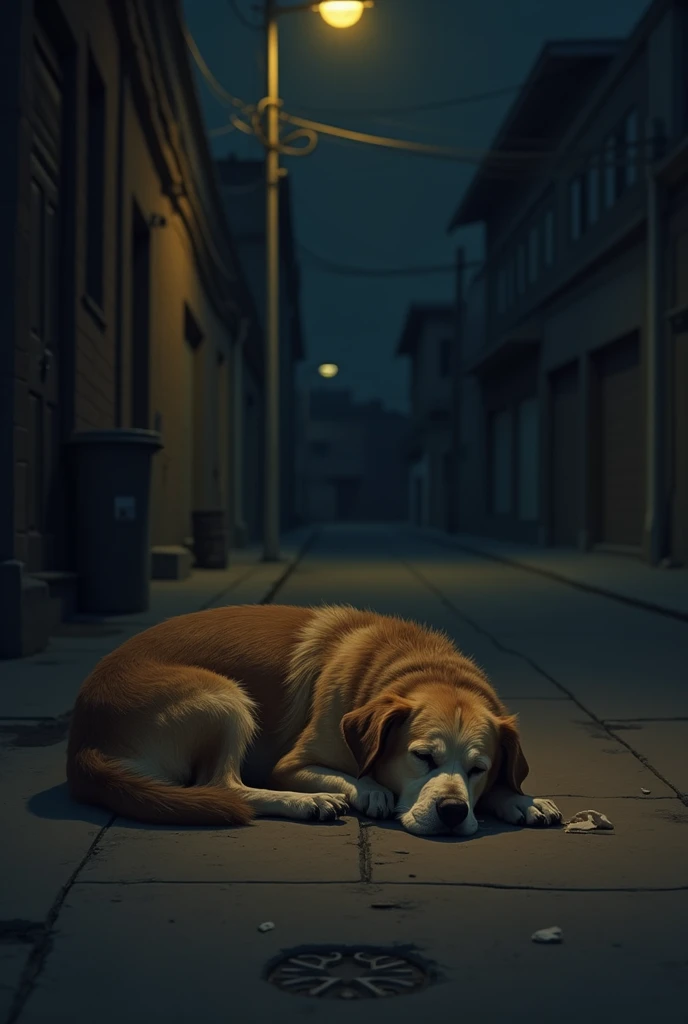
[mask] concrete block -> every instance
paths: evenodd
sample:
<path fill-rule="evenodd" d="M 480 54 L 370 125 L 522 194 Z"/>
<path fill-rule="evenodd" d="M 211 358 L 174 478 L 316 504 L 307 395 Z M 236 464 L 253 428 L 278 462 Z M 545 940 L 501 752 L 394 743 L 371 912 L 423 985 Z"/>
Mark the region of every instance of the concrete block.
<path fill-rule="evenodd" d="M 365 886 L 173 884 L 119 886 L 76 882 L 64 904 L 50 953 L 21 1017 L 22 1024 L 92 1020 L 96 1003 L 99 1024 L 148 1024 L 151 1020 L 223 1022 L 228 1016 L 245 1024 L 279 1021 L 288 1024 L 309 1019 L 335 1024 L 393 1022 L 400 1024 L 449 1020 L 458 1015 L 464 1020 L 492 1022 L 556 1021 L 560 1024 L 610 1021 L 683 1020 L 685 1004 L 685 946 L 688 893 L 631 893 L 507 891 L 459 886 L 452 888 L 415 885 Z M 387 999 L 318 999 L 279 990 L 264 977 L 271 963 L 291 951 L 322 947 L 341 948 L 382 947 L 417 957 L 435 973 L 437 981 L 418 993 Z M 549 947 L 533 943 L 532 932 L 553 925 L 563 928 L 563 945 Z M 275 929 L 261 934 L 257 925 L 269 919 Z M 388 910 L 372 906 L 380 900 L 392 905 Z M 536 987 L 524 992 L 524 978 Z"/>
<path fill-rule="evenodd" d="M 375 883 L 395 883 L 489 885 L 512 888 L 534 886 L 550 889 L 688 888 L 688 860 L 685 855 L 688 809 L 678 799 L 648 799 L 639 795 L 638 799 L 558 798 L 557 803 L 566 819 L 589 807 L 604 812 L 613 824 L 615 830 L 585 834 L 567 834 L 560 828 L 538 830 L 513 827 L 484 814 L 480 831 L 467 839 L 440 837 L 430 840 L 408 834 L 395 821 L 365 827 L 370 846 L 371 879 Z"/>
<path fill-rule="evenodd" d="M 193 556 L 187 547 L 180 546 L 156 546 L 151 549 L 151 578 L 158 580 L 186 580 L 191 574 L 193 563 Z"/>
<path fill-rule="evenodd" d="M 157 828 L 119 820 L 107 832 L 99 846 L 99 855 L 87 864 L 81 877 L 88 882 L 135 883 L 147 881 L 212 882 L 356 882 L 359 878 L 359 829 L 357 817 L 349 816 L 336 822 L 325 824 L 304 823 L 275 819 L 258 819 L 246 827 L 218 829 L 214 828 Z M 307 840 L 307 856 L 303 851 Z"/>
<path fill-rule="evenodd" d="M 109 816 L 105 811 L 73 803 L 68 794 L 65 779 L 65 736 L 68 724 L 65 718 L 45 725 L 39 721 L 18 723 L 5 721 L 0 724 L 3 760 L 0 776 L 0 834 L 12 839 L 0 845 L 0 874 L 4 882 L 0 888 L 0 921 L 44 922 L 58 892 L 78 866 Z"/>

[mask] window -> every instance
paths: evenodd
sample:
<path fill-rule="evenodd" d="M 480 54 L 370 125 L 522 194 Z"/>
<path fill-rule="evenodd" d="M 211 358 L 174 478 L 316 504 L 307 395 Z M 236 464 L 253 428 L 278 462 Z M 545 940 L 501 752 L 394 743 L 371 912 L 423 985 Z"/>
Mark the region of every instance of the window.
<path fill-rule="evenodd" d="M 497 515 L 508 515 L 512 510 L 512 417 L 511 410 L 507 409 L 492 414 L 490 426 L 491 462 L 491 482 L 492 512 Z"/>
<path fill-rule="evenodd" d="M 532 284 L 537 280 L 539 267 L 539 242 L 537 225 L 531 228 L 529 235 L 528 262 L 528 274 L 529 280 Z"/>
<path fill-rule="evenodd" d="M 539 464 L 539 410 L 537 398 L 532 397 L 521 402 L 518 408 L 518 514 L 521 521 L 531 522 L 538 520 L 539 498 L 538 492 L 539 480 L 538 468 Z"/>
<path fill-rule="evenodd" d="M 451 352 L 452 342 L 451 338 L 445 338 L 440 341 L 439 354 L 439 372 L 441 377 L 446 377 L 450 375 L 451 371 Z"/>
<path fill-rule="evenodd" d="M 553 210 L 548 210 L 545 214 L 543 225 L 543 258 L 545 266 L 551 266 L 554 262 L 554 215 Z"/>
<path fill-rule="evenodd" d="M 329 442 L 320 440 L 321 441 L 313 441 L 310 446 L 312 454 L 320 457 L 324 457 L 330 454 L 331 449 L 331 445 Z"/>
<path fill-rule="evenodd" d="M 639 135 L 638 112 L 634 109 L 627 114 L 624 124 L 624 137 L 625 147 L 624 159 L 625 185 L 629 187 L 637 181 L 638 175 Z"/>
<path fill-rule="evenodd" d="M 582 179 L 579 176 L 570 183 L 570 224 L 571 238 L 575 241 L 581 237 L 583 230 L 583 200 Z"/>
<path fill-rule="evenodd" d="M 616 155 L 616 140 L 615 136 L 611 136 L 606 139 L 604 150 L 604 202 L 605 208 L 612 208 L 617 198 Z"/>
<path fill-rule="evenodd" d="M 520 243 L 517 248 L 517 291 L 519 295 L 524 293 L 526 284 L 526 258 L 525 247 L 523 243 Z"/>
<path fill-rule="evenodd" d="M 599 160 L 595 159 L 588 169 L 587 174 L 587 194 L 586 198 L 587 208 L 587 217 L 588 223 L 592 225 L 597 222 L 599 218 L 600 198 L 600 173 Z"/>
<path fill-rule="evenodd" d="M 101 310 L 104 304 L 103 287 L 104 221 L 105 163 L 105 128 L 106 96 L 104 82 L 89 51 L 88 68 L 87 129 L 86 234 L 86 292 Z"/>

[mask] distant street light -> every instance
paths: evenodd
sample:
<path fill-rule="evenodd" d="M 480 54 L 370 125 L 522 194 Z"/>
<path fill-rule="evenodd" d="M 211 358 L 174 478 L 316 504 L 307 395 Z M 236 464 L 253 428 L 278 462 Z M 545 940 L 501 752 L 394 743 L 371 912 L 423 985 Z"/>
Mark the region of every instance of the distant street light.
<path fill-rule="evenodd" d="M 339 367 L 333 363 L 323 363 L 318 368 L 319 375 L 324 378 L 333 378 L 339 373 Z"/>
<path fill-rule="evenodd" d="M 316 8 L 325 22 L 334 28 L 349 28 L 358 22 L 362 16 L 365 7 L 373 5 L 363 0 L 323 0 Z"/>
<path fill-rule="evenodd" d="M 265 470 L 263 557 L 265 561 L 278 561 L 280 556 L 280 347 L 279 324 L 279 267 L 280 245 L 279 222 L 279 184 L 286 171 L 280 167 L 279 158 L 283 146 L 280 140 L 279 113 L 282 103 L 279 97 L 279 52 L 277 23 L 279 16 L 306 10 L 319 12 L 328 25 L 338 28 L 347 28 L 357 23 L 366 7 L 372 7 L 372 0 L 323 0 L 319 4 L 308 3 L 291 6 L 278 5 L 277 0 L 265 0 L 267 87 L 266 95 L 257 108 L 265 114 L 264 144 L 266 148 L 265 174 L 266 190 L 266 266 L 265 367 Z M 306 131 L 291 132 L 291 137 L 308 136 Z M 301 152 L 311 151 L 302 146 Z"/>

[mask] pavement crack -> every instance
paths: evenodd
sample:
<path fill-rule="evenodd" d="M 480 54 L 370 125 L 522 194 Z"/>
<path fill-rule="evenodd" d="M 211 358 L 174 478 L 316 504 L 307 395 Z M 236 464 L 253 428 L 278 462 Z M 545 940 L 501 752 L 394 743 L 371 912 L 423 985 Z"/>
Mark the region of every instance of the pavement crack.
<path fill-rule="evenodd" d="M 416 877 L 411 880 L 387 880 L 374 883 L 377 892 L 384 886 L 406 887 L 471 888 L 516 891 L 591 893 L 614 893 L 618 892 L 641 893 L 688 892 L 688 885 L 664 886 L 570 886 L 515 884 L 493 882 L 447 881 L 425 881 Z M 163 879 L 146 878 L 137 880 L 127 879 L 116 879 L 108 880 L 90 879 L 78 882 L 78 886 L 107 886 L 134 888 L 140 886 L 250 886 L 263 887 L 276 885 L 293 887 L 336 886 L 358 886 L 363 879 L 358 881 L 337 879 L 314 881 L 301 879 L 293 880 L 281 880 L 260 878 L 250 879 L 243 878 L 227 879 Z M 365 884 L 371 884 L 369 879 Z"/>
<path fill-rule="evenodd" d="M 483 636 L 499 651 L 519 658 L 571 700 L 591 721 L 595 723 L 610 737 L 623 746 L 645 767 L 676 794 L 677 798 L 688 807 L 688 794 L 682 792 L 643 755 L 588 708 L 566 687 L 562 684 L 532 658 L 528 655 L 503 643 L 492 633 L 463 611 L 437 586 L 414 565 L 402 559 L 402 563 L 415 578 L 438 598 L 443 605 L 455 616 Z"/>
<path fill-rule="evenodd" d="M 372 852 L 369 834 L 370 825 L 365 822 L 359 822 L 359 832 L 358 843 L 359 861 L 360 881 L 363 883 L 370 883 L 372 876 Z"/>
<path fill-rule="evenodd" d="M 43 970 L 52 946 L 54 927 L 67 897 L 81 872 L 94 853 L 103 836 L 117 817 L 113 815 L 97 833 L 86 853 L 59 892 L 38 932 L 34 936 L 33 947 L 23 971 L 6 1019 L 6 1024 L 13 1024 L 18 1020 L 26 1005 Z"/>

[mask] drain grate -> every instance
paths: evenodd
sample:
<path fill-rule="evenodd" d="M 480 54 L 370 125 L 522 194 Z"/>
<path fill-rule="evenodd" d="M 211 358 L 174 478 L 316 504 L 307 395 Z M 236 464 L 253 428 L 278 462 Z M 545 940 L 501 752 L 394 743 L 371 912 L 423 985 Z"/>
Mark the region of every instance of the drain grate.
<path fill-rule="evenodd" d="M 429 984 L 430 979 L 426 971 L 410 959 L 391 950 L 318 949 L 317 951 L 294 953 L 283 958 L 273 966 L 267 980 L 283 991 L 304 996 L 346 1000 L 389 997 L 417 992 Z"/>

